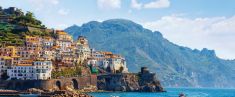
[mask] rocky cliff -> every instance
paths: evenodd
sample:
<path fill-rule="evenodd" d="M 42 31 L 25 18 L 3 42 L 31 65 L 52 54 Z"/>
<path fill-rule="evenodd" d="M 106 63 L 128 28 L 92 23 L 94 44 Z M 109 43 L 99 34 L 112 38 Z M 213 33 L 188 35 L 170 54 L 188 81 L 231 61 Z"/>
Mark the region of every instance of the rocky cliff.
<path fill-rule="evenodd" d="M 98 76 L 97 80 L 97 86 L 99 90 L 112 91 L 119 91 L 136 92 L 163 92 L 164 90 L 160 83 L 160 81 L 156 79 L 156 74 L 154 73 L 150 73 L 145 66 L 144 68 L 143 66 L 140 73 L 126 73 L 112 74 L 102 75 Z"/>

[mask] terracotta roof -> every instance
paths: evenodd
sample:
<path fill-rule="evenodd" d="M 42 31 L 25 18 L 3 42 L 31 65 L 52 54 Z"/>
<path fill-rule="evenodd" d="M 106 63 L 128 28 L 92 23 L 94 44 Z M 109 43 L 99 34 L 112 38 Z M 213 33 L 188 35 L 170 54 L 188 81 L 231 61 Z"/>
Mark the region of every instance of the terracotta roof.
<path fill-rule="evenodd" d="M 102 52 L 100 53 L 107 54 L 112 54 L 112 52 Z"/>
<path fill-rule="evenodd" d="M 24 62 L 33 62 L 33 60 L 21 60 Z"/>
<path fill-rule="evenodd" d="M 46 40 L 52 40 L 52 37 L 49 37 L 47 36 L 43 38 Z"/>
<path fill-rule="evenodd" d="M 16 64 L 16 66 L 32 66 L 32 64 Z"/>
<path fill-rule="evenodd" d="M 63 30 L 56 30 L 56 32 L 63 32 Z"/>
<path fill-rule="evenodd" d="M 67 35 L 67 33 L 62 31 L 58 32 L 57 33 L 57 34 L 62 35 Z"/>
<path fill-rule="evenodd" d="M 60 46 L 54 46 L 51 48 L 60 48 Z"/>

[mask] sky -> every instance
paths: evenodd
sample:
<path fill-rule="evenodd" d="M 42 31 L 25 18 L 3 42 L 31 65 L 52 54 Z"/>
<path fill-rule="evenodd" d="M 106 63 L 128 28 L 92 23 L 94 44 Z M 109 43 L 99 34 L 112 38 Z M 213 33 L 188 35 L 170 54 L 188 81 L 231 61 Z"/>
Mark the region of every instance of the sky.
<path fill-rule="evenodd" d="M 215 50 L 218 57 L 226 59 L 235 59 L 235 4 L 235 0 L 0 0 L 0 5 L 4 8 L 13 6 L 21 9 L 26 12 L 26 11 L 30 11 L 34 13 L 36 17 L 42 21 L 46 26 L 50 28 L 61 29 L 65 29 L 65 28 L 75 24 L 77 25 L 81 25 L 90 21 L 102 21 L 110 19 L 128 19 L 133 21 L 142 25 L 146 28 L 150 29 L 154 31 L 160 31 L 163 35 L 166 38 L 172 42 L 177 44 L 183 46 L 189 47 L 193 49 L 199 49 L 206 48 L 210 49 Z"/>

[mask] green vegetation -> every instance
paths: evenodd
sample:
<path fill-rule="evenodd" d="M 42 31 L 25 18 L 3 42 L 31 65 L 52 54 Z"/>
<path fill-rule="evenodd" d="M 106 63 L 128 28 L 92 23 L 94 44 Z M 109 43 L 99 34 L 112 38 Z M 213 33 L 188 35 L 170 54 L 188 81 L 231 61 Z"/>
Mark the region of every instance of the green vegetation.
<path fill-rule="evenodd" d="M 14 45 L 19 46 L 24 44 L 24 38 L 26 35 L 33 36 L 42 36 L 40 37 L 47 36 L 53 36 L 52 33 L 45 31 L 46 27 L 43 25 L 42 24 L 40 20 L 37 20 L 32 12 L 27 12 L 26 14 L 16 15 L 16 13 L 14 14 L 7 14 L 7 16 L 12 18 L 12 20 L 6 23 L 0 23 L 0 46 L 7 45 Z M 24 13 L 19 10 L 17 10 L 21 12 L 16 12 L 19 13 Z"/>
<path fill-rule="evenodd" d="M 122 73 L 124 69 L 125 68 L 121 66 L 118 71 L 117 69 L 116 72 L 117 73 Z"/>
<path fill-rule="evenodd" d="M 15 25 L 14 25 L 7 23 L 0 23 L 0 46 L 5 45 L 3 44 L 8 45 L 23 45 L 24 43 L 24 38 L 26 35 L 33 36 L 42 36 L 40 37 L 47 36 L 52 36 L 53 33 L 47 32 L 43 32 L 39 29 L 37 29 L 39 30 L 35 29 L 32 31 L 28 31 L 24 32 L 19 30 L 14 29 Z"/>
<path fill-rule="evenodd" d="M 32 12 L 28 12 L 24 15 L 20 15 L 22 16 L 15 17 L 11 23 L 13 24 L 27 26 L 41 28 L 45 28 L 44 24 L 43 26 L 42 23 L 42 22 L 36 19 L 33 13 Z"/>
<path fill-rule="evenodd" d="M 9 44 L 22 45 L 23 44 L 23 40 L 21 39 L 21 35 L 13 33 L 13 25 L 5 23 L 0 23 L 0 44 L 1 42 L 0 46 L 1 46 L 5 44 Z"/>
<path fill-rule="evenodd" d="M 91 65 L 90 66 L 90 70 L 92 74 L 98 74 L 99 71 L 98 71 L 97 67 L 95 67 Z"/>
<path fill-rule="evenodd" d="M 52 74 L 52 78 L 66 77 L 72 77 L 81 75 L 82 67 L 81 66 L 77 66 L 74 68 L 66 68 L 60 71 L 53 71 Z"/>
<path fill-rule="evenodd" d="M 43 32 L 39 30 L 35 30 L 31 32 L 29 31 L 20 33 L 24 36 L 26 35 L 33 36 L 42 36 L 40 37 L 48 36 L 52 36 L 53 33 L 47 32 Z"/>

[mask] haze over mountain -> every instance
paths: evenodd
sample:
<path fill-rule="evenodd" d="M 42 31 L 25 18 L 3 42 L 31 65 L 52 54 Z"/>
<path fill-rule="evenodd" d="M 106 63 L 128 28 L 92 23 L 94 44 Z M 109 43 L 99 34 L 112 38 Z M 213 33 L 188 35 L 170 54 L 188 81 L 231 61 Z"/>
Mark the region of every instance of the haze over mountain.
<path fill-rule="evenodd" d="M 74 25 L 64 30 L 72 35 L 75 40 L 80 35 L 86 36 L 89 40 L 90 46 L 99 50 L 111 51 L 113 52 L 122 54 L 126 58 L 129 70 L 129 71 L 133 72 L 137 72 L 141 66 L 145 66 L 149 67 L 151 71 L 156 71 L 161 81 L 164 86 L 177 87 L 235 87 L 235 74 L 234 76 L 235 68 L 235 60 L 227 60 L 221 59 L 217 57 L 214 50 L 209 50 L 205 48 L 201 50 L 193 49 L 195 50 L 189 48 L 180 46 L 169 41 L 163 37 L 161 33 L 157 31 L 153 32 L 150 30 L 144 28 L 140 25 L 128 20 L 118 19 L 114 19 L 105 21 L 102 22 L 92 21 L 81 26 Z"/>

